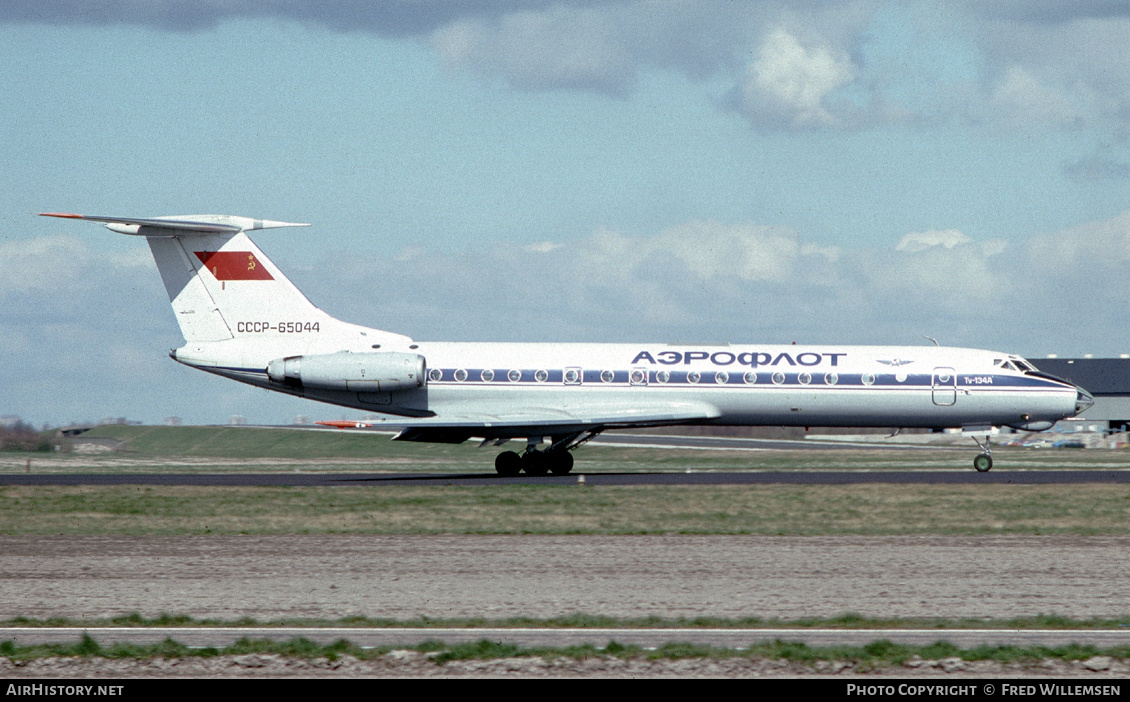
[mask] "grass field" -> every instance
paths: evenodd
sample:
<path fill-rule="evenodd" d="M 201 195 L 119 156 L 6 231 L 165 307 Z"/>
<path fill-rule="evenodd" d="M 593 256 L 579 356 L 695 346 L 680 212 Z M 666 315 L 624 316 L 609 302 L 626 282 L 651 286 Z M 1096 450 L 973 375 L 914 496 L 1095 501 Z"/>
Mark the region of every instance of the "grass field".
<path fill-rule="evenodd" d="M 1058 534 L 1119 535 L 1130 533 L 1130 486 L 1094 485 L 1066 486 L 944 486 L 916 485 L 798 486 L 676 486 L 608 487 L 503 485 L 482 487 L 415 486 L 284 488 L 230 487 L 102 486 L 64 487 L 15 486 L 0 488 L 0 534 L 62 534 L 85 535 L 358 533 L 381 534 L 755 534 L 765 535 Z"/>

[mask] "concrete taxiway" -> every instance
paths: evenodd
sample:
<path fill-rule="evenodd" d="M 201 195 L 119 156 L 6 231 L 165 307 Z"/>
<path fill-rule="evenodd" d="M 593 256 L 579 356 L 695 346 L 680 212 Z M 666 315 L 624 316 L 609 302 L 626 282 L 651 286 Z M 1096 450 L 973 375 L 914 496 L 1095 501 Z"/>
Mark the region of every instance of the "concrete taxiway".
<path fill-rule="evenodd" d="M 76 643 L 88 635 L 104 647 L 115 644 L 154 645 L 169 639 L 193 648 L 231 646 L 241 639 L 284 642 L 300 637 L 325 646 L 344 639 L 363 648 L 415 646 L 430 641 L 440 641 L 450 645 L 483 641 L 529 647 L 561 648 L 588 644 L 601 649 L 613 643 L 652 649 L 670 643 L 685 643 L 740 650 L 756 644 L 778 641 L 816 646 L 861 646 L 883 640 L 905 645 L 926 646 L 942 641 L 964 648 L 983 646 L 1054 647 L 1075 644 L 1107 648 L 1130 645 L 1130 630 L 1067 629 L 1063 630 L 943 629 L 845 629 L 811 628 L 714 629 L 690 628 L 472 628 L 408 627 L 371 628 L 335 627 L 0 627 L 0 641 L 11 641 L 19 646 Z"/>

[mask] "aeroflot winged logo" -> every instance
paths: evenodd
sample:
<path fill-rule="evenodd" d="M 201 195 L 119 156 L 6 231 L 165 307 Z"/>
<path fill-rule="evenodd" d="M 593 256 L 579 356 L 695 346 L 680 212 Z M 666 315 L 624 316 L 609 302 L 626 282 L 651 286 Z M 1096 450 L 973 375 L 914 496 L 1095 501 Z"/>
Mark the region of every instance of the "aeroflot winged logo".
<path fill-rule="evenodd" d="M 242 280 L 274 280 L 274 278 L 258 260 L 253 253 L 246 251 L 223 251 L 219 252 L 197 251 L 196 255 L 217 280 L 223 281 Z"/>
<path fill-rule="evenodd" d="M 840 352 L 831 353 L 806 351 L 796 352 L 782 352 L 775 355 L 770 353 L 746 351 L 742 352 L 720 351 L 715 352 L 690 350 L 685 352 L 669 350 L 660 351 L 653 355 L 650 351 L 642 350 L 630 361 L 633 365 L 641 363 L 670 365 L 683 364 L 689 365 L 697 361 L 708 361 L 717 366 L 735 365 L 752 367 L 785 365 L 794 366 L 815 366 L 828 361 L 832 367 L 838 366 L 840 358 L 845 357 L 848 353 Z"/>

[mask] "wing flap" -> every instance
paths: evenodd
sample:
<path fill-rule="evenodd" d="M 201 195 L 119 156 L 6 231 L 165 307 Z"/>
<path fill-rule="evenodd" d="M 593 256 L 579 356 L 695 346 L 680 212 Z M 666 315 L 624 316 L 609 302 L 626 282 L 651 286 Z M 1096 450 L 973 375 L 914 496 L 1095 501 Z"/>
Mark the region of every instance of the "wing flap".
<path fill-rule="evenodd" d="M 636 428 L 705 422 L 720 416 L 720 410 L 706 403 L 685 402 L 646 406 L 597 406 L 585 411 L 542 408 L 530 408 L 497 415 L 475 414 L 441 416 L 432 418 L 409 420 L 400 417 L 367 421 L 366 430 L 387 431 L 394 428 L 402 430 L 393 440 L 445 443 L 461 443 L 471 438 L 492 439 L 555 435 L 612 428 Z"/>

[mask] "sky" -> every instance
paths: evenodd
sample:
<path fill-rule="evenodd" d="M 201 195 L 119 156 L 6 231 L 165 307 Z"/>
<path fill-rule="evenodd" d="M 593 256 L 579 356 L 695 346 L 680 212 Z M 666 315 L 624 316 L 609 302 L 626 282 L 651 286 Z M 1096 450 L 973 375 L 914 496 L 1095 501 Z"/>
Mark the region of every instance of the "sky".
<path fill-rule="evenodd" d="M 183 342 L 145 243 L 89 224 L 35 217 L 44 210 L 131 217 L 211 213 L 310 223 L 313 227 L 260 232 L 253 238 L 313 302 L 338 318 L 427 340 L 879 344 L 943 343 L 1040 357 L 1130 353 L 1125 310 L 1130 284 L 1130 6 L 1123 2 L 970 0 L 966 2 L 534 0 L 503 2 L 228 0 L 11 0 L 0 4 L 0 169 L 0 414 L 51 426 L 118 416 L 153 424 L 175 415 L 188 423 L 223 423 L 236 414 L 258 424 L 361 416 L 358 412 L 269 393 L 180 366 L 166 356 Z"/>

